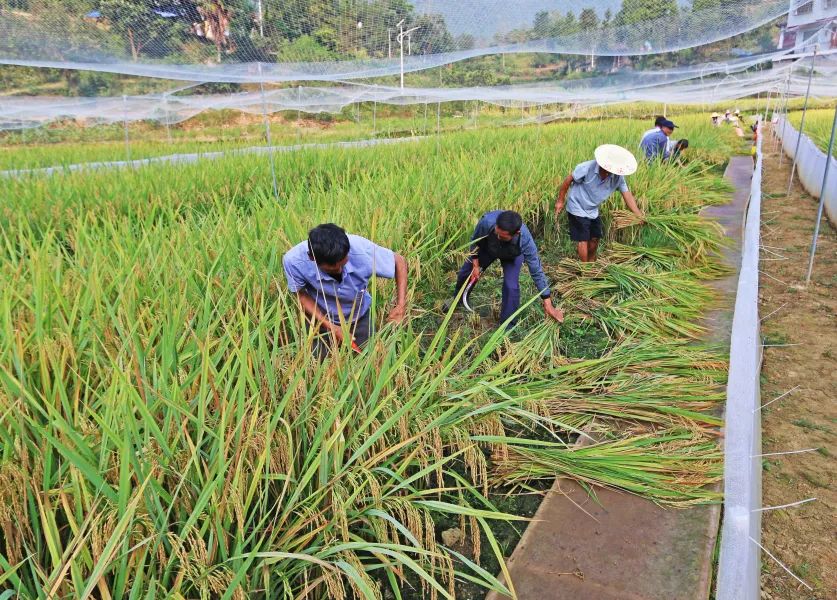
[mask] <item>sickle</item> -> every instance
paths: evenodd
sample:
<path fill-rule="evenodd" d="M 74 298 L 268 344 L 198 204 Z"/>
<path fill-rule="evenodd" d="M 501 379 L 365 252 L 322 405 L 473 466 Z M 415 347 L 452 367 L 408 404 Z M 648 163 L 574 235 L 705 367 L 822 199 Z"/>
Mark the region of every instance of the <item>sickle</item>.
<path fill-rule="evenodd" d="M 469 293 L 479 278 L 479 274 L 473 273 L 470 278 L 467 284 L 463 293 L 462 300 L 463 305 L 469 312 L 474 313 L 474 309 L 469 305 L 468 299 Z"/>

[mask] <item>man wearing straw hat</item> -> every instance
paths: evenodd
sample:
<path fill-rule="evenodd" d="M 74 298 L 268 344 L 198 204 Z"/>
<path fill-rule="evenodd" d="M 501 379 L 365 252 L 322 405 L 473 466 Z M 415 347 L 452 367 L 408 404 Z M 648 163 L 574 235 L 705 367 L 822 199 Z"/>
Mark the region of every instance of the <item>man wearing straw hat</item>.
<path fill-rule="evenodd" d="M 583 262 L 595 262 L 599 241 L 604 233 L 598 207 L 615 191 L 619 190 L 628 208 L 639 218 L 644 220 L 644 215 L 637 205 L 634 196 L 630 191 L 624 177 L 633 174 L 637 169 L 637 160 L 630 151 L 617 145 L 607 144 L 598 147 L 594 152 L 595 159 L 577 165 L 573 171 L 561 184 L 555 206 L 556 215 L 560 215 L 566 204 L 571 239 L 577 243 L 578 258 Z"/>

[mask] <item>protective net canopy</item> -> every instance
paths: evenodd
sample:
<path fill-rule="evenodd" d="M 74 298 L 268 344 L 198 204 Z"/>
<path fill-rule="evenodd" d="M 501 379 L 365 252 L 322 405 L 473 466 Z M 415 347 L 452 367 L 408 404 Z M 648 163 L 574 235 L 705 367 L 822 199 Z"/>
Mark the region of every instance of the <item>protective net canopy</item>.
<path fill-rule="evenodd" d="M 716 104 L 750 96 L 767 95 L 797 97 L 806 95 L 812 58 L 793 59 L 784 51 L 726 62 L 665 69 L 632 71 L 584 79 L 477 87 L 407 87 L 345 83 L 336 85 L 306 85 L 264 88 L 225 94 L 202 93 L 200 84 L 183 85 L 159 93 L 119 96 L 66 97 L 44 96 L 0 96 L 0 130 L 36 127 L 58 120 L 75 120 L 95 124 L 145 120 L 174 125 L 211 110 L 235 110 L 255 114 L 289 111 L 339 113 L 348 106 L 359 103 L 407 105 L 471 101 L 476 99 L 499 106 L 520 108 L 553 104 L 581 106 L 601 106 L 634 102 L 650 102 L 676 104 Z M 837 97 L 837 55 L 815 57 L 810 93 L 816 97 Z"/>
<path fill-rule="evenodd" d="M 198 82 L 325 81 L 367 79 L 417 71 L 489 54 L 552 53 L 594 56 L 640 56 L 681 50 L 723 40 L 766 24 L 787 12 L 788 0 L 624 0 L 522 0 L 512 3 L 504 0 L 321 0 L 0 0 L 0 64 L 91 70 Z"/>

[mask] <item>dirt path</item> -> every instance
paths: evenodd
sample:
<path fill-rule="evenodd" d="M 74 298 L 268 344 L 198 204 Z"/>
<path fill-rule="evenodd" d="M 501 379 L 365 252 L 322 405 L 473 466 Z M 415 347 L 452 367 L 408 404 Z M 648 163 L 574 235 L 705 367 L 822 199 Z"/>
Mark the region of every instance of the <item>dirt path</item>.
<path fill-rule="evenodd" d="M 763 506 L 776 506 L 811 498 L 818 500 L 797 507 L 763 512 L 763 545 L 801 578 L 814 587 L 813 593 L 797 583 L 767 556 L 763 554 L 762 597 L 768 600 L 837 599 L 837 496 L 835 492 L 835 462 L 837 431 L 837 374 L 837 234 L 824 217 L 812 281 L 807 290 L 803 286 L 818 203 L 795 183 L 789 198 L 785 196 L 790 168 L 786 158 L 780 168 L 778 156 L 769 137 L 765 144 L 765 159 L 760 292 L 760 309 L 765 346 L 761 385 L 762 403 L 794 390 L 762 411 L 763 453 L 768 453 L 817 448 L 812 452 L 763 458 Z"/>

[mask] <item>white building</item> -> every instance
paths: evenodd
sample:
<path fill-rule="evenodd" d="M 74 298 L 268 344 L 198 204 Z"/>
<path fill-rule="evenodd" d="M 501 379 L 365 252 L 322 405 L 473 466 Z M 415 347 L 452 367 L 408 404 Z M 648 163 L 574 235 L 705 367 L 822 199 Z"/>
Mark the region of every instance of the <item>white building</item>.
<path fill-rule="evenodd" d="M 808 50 L 812 50 L 814 42 L 818 44 L 821 51 L 837 49 L 837 0 L 790 0 L 787 24 L 782 26 L 779 41 L 779 49 L 786 49 L 793 48 L 800 51 L 804 47 Z"/>

